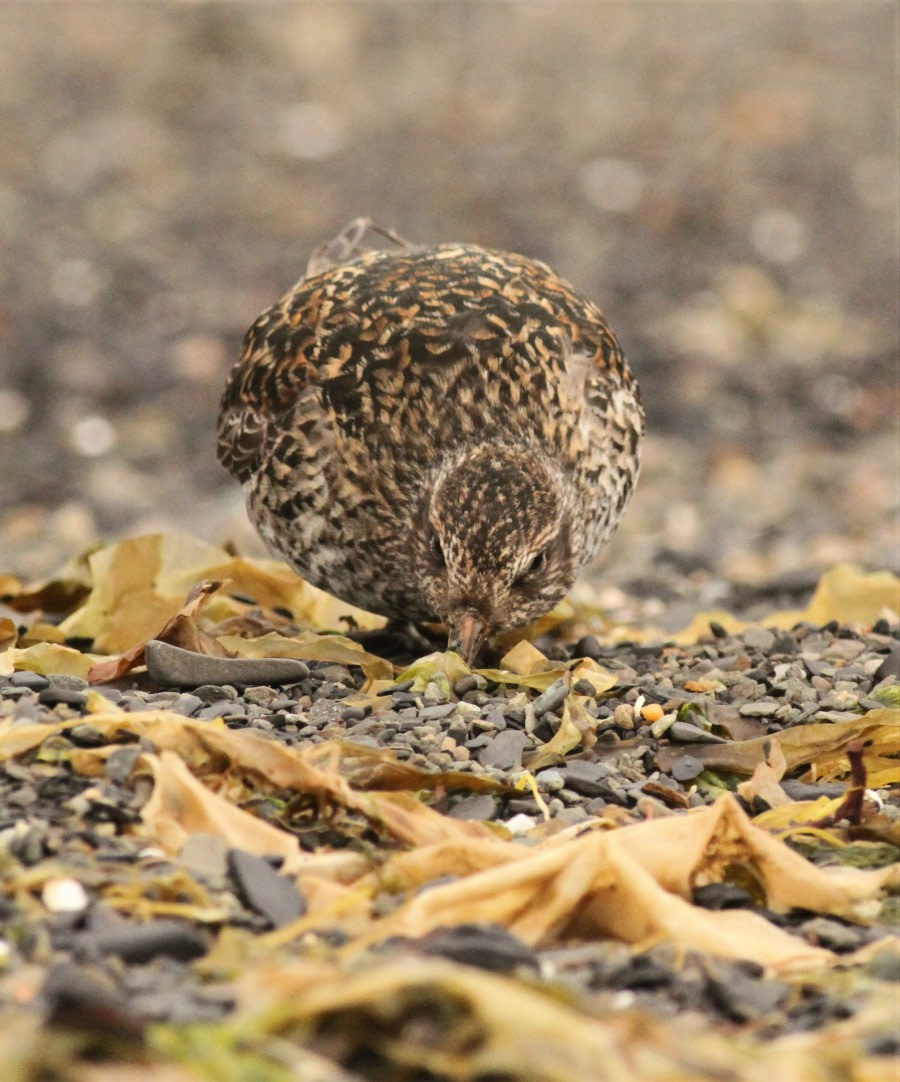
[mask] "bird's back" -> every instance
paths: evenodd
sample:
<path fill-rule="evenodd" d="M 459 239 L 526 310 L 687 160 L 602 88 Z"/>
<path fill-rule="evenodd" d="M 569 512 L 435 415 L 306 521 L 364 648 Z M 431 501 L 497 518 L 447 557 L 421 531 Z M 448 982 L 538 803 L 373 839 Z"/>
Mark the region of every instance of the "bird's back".
<path fill-rule="evenodd" d="M 225 391 L 219 425 L 219 458 L 247 486 L 250 511 L 265 538 L 314 580 L 335 574 L 341 549 L 362 535 L 388 546 L 426 473 L 455 449 L 486 442 L 516 442 L 557 459 L 591 508 L 591 490 L 607 475 L 610 456 L 618 456 L 608 500 L 624 505 L 637 471 L 637 445 L 643 424 L 637 389 L 620 349 L 601 312 L 543 264 L 520 256 L 467 245 L 447 244 L 432 247 L 370 252 L 308 276 L 253 323 Z M 595 548 L 606 538 L 607 523 L 597 523 Z M 306 517 L 306 530 L 282 528 Z"/>

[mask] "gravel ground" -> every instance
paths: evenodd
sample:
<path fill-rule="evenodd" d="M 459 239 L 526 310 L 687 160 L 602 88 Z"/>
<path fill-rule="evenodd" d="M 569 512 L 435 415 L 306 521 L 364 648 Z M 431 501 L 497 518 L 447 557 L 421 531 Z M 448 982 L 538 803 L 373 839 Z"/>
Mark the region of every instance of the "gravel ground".
<path fill-rule="evenodd" d="M 542 821 L 541 801 L 554 821 L 571 824 L 622 811 L 639 820 L 713 802 L 722 784 L 700 759 L 711 748 L 814 723 L 843 723 L 884 705 L 900 677 L 900 630 L 883 620 L 864 633 L 834 623 L 822 628 L 801 624 L 789 632 L 753 626 L 737 637 L 716 626 L 695 646 L 621 644 L 603 647 L 589 637 L 569 646 L 544 642 L 551 657 L 592 657 L 613 672 L 616 684 L 603 695 L 582 687 L 599 738 L 591 750 L 536 771 L 537 795 L 512 788 L 535 753 L 557 731 L 566 690 L 560 681 L 539 694 L 468 674 L 443 692 L 435 682 L 417 694 L 408 680 L 385 690 L 386 709 L 375 713 L 346 703 L 364 682 L 359 669 L 311 661 L 303 678 L 283 686 L 207 685 L 165 688 L 142 676 L 104 687 L 103 694 L 124 711 L 159 709 L 196 719 L 224 718 L 229 729 L 257 731 L 293 747 L 338 739 L 391 750 L 398 759 L 423 768 L 504 782 L 501 793 L 452 791 L 437 794 L 432 806 L 456 818 L 501 823 L 517 834 Z M 36 922 L 9 900 L 0 906 L 0 927 L 9 945 L 2 991 L 17 988 L 24 972 L 40 972 L 40 1000 L 49 1019 L 81 1025 L 90 1019 L 136 1034 L 150 1021 L 193 1022 L 225 1020 L 234 1005 L 230 986 L 202 965 L 216 935 L 201 923 L 163 918 L 134 923 L 91 897 L 99 885 L 186 871 L 230 914 L 229 924 L 261 934 L 302 914 L 305 902 L 275 865 L 202 834 L 171 859 L 130 834 L 151 787 L 131 772 L 145 742 L 122 744 L 107 761 L 102 778 L 81 777 L 64 766 L 68 751 L 107 743 L 87 718 L 88 688 L 84 679 L 22 672 L 0 679 L 0 713 L 19 727 L 69 720 L 77 723 L 38 755 L 12 757 L 0 766 L 0 841 L 17 866 L 38 871 L 48 862 L 80 871 L 42 899 L 51 915 Z M 660 1018 L 694 1014 L 762 1038 L 817 1029 L 850 1018 L 884 994 L 884 981 L 896 979 L 896 956 L 875 954 L 851 997 L 842 983 L 809 981 L 801 992 L 751 960 L 731 962 L 692 952 L 687 957 L 665 945 L 637 954 L 615 941 L 535 951 L 498 926 L 462 925 L 416 941 L 389 943 L 392 956 L 408 953 L 447 957 L 495 972 L 526 975 L 609 1012 L 637 1006 Z M 875 942 L 890 930 L 882 922 L 866 926 L 798 911 L 785 917 L 759 908 L 751 893 L 732 883 L 697 889 L 694 904 L 714 909 L 754 908 L 803 939 L 843 955 Z M 303 847 L 368 848 L 349 823 L 313 821 L 298 830 Z M 786 780 L 783 788 L 794 800 L 841 795 L 847 786 Z M 895 1032 L 870 1032 L 859 1056 L 897 1052 Z M 897 824 L 900 804 L 892 797 L 883 813 Z M 896 859 L 896 847 L 883 838 L 882 862 Z M 767 806 L 758 796 L 747 810 L 756 815 Z M 661 729 L 658 719 L 674 711 L 676 720 Z M 272 809 L 257 812 L 287 826 Z M 387 894 L 381 903 L 388 912 L 395 903 Z M 65 890 L 82 892 L 73 904 Z"/>

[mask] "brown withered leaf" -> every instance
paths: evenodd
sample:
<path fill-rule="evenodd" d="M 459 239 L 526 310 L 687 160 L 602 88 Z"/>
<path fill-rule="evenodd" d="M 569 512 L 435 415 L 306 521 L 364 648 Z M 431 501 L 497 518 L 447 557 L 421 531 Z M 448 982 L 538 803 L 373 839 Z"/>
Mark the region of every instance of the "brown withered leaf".
<path fill-rule="evenodd" d="M 51 577 L 25 585 L 12 575 L 0 575 L 0 597 L 11 608 L 22 613 L 50 613 L 58 617 L 70 613 L 83 602 L 90 592 L 91 580 L 88 564 L 89 553 L 85 553 L 71 559 Z"/>
<path fill-rule="evenodd" d="M 195 652 L 220 657 L 230 656 L 227 650 L 221 646 L 217 639 L 200 625 L 199 616 L 210 599 L 225 583 L 215 580 L 207 580 L 197 584 L 192 588 L 179 612 L 169 619 L 159 632 L 149 637 Z M 94 685 L 119 679 L 133 668 L 144 663 L 144 651 L 148 640 L 144 640 L 127 650 L 118 658 L 94 664 L 89 671 L 87 680 Z"/>
<path fill-rule="evenodd" d="M 791 799 L 781 786 L 781 782 L 787 769 L 787 762 L 778 741 L 772 741 L 767 745 L 763 745 L 764 759 L 756 765 L 753 775 L 749 780 L 738 785 L 736 793 L 750 803 L 758 797 L 771 807 L 790 803 Z"/>
<path fill-rule="evenodd" d="M 667 772 L 681 758 L 689 754 L 713 770 L 727 770 L 750 775 L 766 757 L 766 746 L 770 741 L 778 744 L 785 760 L 787 773 L 807 764 L 815 765 L 819 779 L 827 775 L 829 779 L 846 775 L 850 769 L 845 750 L 850 741 L 859 739 L 864 742 L 867 769 L 872 772 L 896 752 L 897 733 L 900 722 L 900 709 L 885 708 L 871 711 L 855 720 L 832 723 L 814 723 L 794 726 L 783 731 L 745 741 L 660 747 L 657 758 L 660 769 Z"/>

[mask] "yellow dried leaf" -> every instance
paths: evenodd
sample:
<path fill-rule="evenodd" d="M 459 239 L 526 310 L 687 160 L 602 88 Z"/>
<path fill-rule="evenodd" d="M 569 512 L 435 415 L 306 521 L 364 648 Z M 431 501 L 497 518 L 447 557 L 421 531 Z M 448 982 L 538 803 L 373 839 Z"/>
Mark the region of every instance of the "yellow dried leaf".
<path fill-rule="evenodd" d="M 780 784 L 787 769 L 787 762 L 780 745 L 777 741 L 773 741 L 769 748 L 768 757 L 763 761 L 758 763 L 750 780 L 737 786 L 737 794 L 749 803 L 758 797 L 772 807 L 793 803 Z"/>
<path fill-rule="evenodd" d="M 247 639 L 232 635 L 219 636 L 219 643 L 236 656 L 247 657 L 276 657 L 323 661 L 340 664 L 360 666 L 370 679 L 392 679 L 394 670 L 390 662 L 368 652 L 358 643 L 342 635 L 323 635 L 312 632 L 304 632 L 294 637 L 271 633 L 257 638 Z"/>
<path fill-rule="evenodd" d="M 888 571 L 867 573 L 849 564 L 841 563 L 823 573 L 809 605 L 804 610 L 781 610 L 759 621 L 765 627 L 788 630 L 803 621 L 820 627 L 835 619 L 841 623 L 869 626 L 885 615 L 896 617 L 900 610 L 900 578 Z M 739 634 L 751 625 L 722 610 L 698 613 L 688 627 L 671 637 L 679 645 L 689 645 L 710 634 L 709 628 L 710 622 L 716 622 L 731 634 Z"/>
<path fill-rule="evenodd" d="M 170 853 L 178 853 L 191 834 L 204 833 L 225 837 L 230 847 L 243 849 L 261 856 L 276 855 L 285 858 L 285 872 L 295 871 L 304 859 L 297 838 L 244 811 L 206 787 L 190 772 L 181 758 L 172 751 L 164 750 L 158 755 L 144 755 L 144 761 L 151 771 L 154 781 L 153 793 L 141 810 L 141 817 L 159 844 Z"/>
<path fill-rule="evenodd" d="M 192 586 L 205 579 L 230 580 L 230 590 L 253 598 L 261 607 L 286 607 L 300 621 L 318 624 L 352 616 L 362 626 L 380 626 L 382 619 L 329 598 L 305 582 L 283 564 L 239 558 L 186 534 L 168 533 L 128 539 L 97 550 L 88 557 L 92 587 L 88 600 L 61 624 L 64 635 L 94 638 L 97 649 L 110 654 L 122 653 L 149 638 L 178 612 Z M 221 618 L 234 613 L 223 600 L 216 611 Z"/>
<path fill-rule="evenodd" d="M 785 911 L 797 906 L 858 920 L 873 915 L 890 880 L 897 878 L 895 870 L 819 869 L 749 821 L 732 796 L 725 795 L 712 806 L 686 815 L 661 818 L 612 831 L 552 837 L 529 850 L 511 843 L 471 841 L 464 851 L 465 862 L 482 869 L 453 882 L 417 894 L 385 921 L 390 932 L 418 936 L 440 926 L 475 921 L 498 921 L 532 945 L 609 935 L 635 944 L 661 936 L 688 949 L 703 950 L 729 957 L 749 957 L 776 967 L 822 964 L 829 956 L 751 912 L 708 912 L 686 902 L 694 886 L 723 879 L 734 865 L 751 867 L 761 883 L 770 909 Z M 394 858 L 385 873 L 409 874 L 414 854 Z M 458 875 L 460 849 L 444 850 Z M 432 860 L 429 872 L 435 876 L 441 867 Z"/>
<path fill-rule="evenodd" d="M 20 649 L 14 648 L 0 653 L 0 675 L 8 675 L 17 669 L 33 671 L 45 675 L 53 674 L 79 676 L 86 679 L 92 666 L 104 659 L 95 654 L 86 654 L 60 644 L 42 642 Z"/>
<path fill-rule="evenodd" d="M 397 675 L 395 683 L 402 683 L 413 679 L 412 692 L 423 692 L 430 683 L 436 683 L 448 699 L 454 683 L 472 671 L 459 654 L 451 651 L 433 653 L 418 659 L 409 667 Z"/>
<path fill-rule="evenodd" d="M 576 707 L 574 712 L 582 721 L 582 726 L 577 725 L 573 717 L 573 705 L 577 697 L 569 696 L 564 703 L 562 716 L 559 727 L 551 739 L 539 748 L 534 756 L 527 759 L 528 769 L 533 772 L 552 764 L 561 762 L 569 752 L 582 744 L 586 732 L 590 732 L 590 727 L 585 727 L 584 718 L 592 721 L 584 709 L 582 699 L 580 713 Z"/>
<path fill-rule="evenodd" d="M 842 623 L 870 625 L 886 614 L 900 615 L 900 578 L 888 571 L 867 573 L 849 564 L 843 563 L 835 566 L 823 574 L 812 599 L 802 618 L 810 623 L 824 625 L 833 619 Z"/>
<path fill-rule="evenodd" d="M 12 620 L 6 617 L 0 617 L 0 652 L 3 652 L 15 646 L 18 636 L 18 629 L 16 623 Z"/>
<path fill-rule="evenodd" d="M 530 643 L 524 640 L 514 647 L 501 659 L 500 668 L 508 672 L 524 676 L 531 676 L 545 671 L 551 667 L 547 657 Z"/>

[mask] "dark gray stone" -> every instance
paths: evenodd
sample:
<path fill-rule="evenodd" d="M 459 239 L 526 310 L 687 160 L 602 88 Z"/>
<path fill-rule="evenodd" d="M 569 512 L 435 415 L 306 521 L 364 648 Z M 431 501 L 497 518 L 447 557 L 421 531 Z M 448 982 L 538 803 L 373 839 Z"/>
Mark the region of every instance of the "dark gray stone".
<path fill-rule="evenodd" d="M 228 868 L 235 882 L 239 895 L 248 906 L 266 918 L 272 927 L 280 927 L 302 916 L 306 909 L 305 902 L 293 881 L 277 872 L 267 860 L 244 850 L 233 849 L 228 852 Z"/>
<path fill-rule="evenodd" d="M 508 729 L 491 738 L 485 735 L 486 745 L 477 756 L 479 763 L 483 766 L 489 766 L 504 770 L 508 770 L 521 767 L 523 751 L 529 742 L 525 733 L 519 730 Z"/>

